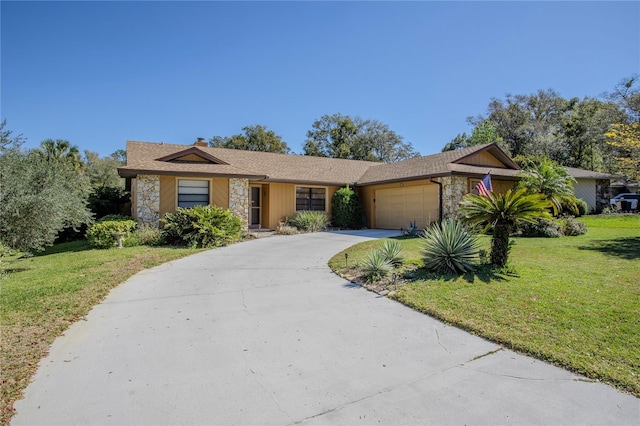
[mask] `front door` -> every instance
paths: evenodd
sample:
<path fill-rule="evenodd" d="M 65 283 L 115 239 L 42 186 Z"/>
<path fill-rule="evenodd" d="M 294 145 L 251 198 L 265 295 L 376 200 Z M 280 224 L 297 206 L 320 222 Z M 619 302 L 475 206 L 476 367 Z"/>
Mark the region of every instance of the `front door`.
<path fill-rule="evenodd" d="M 261 190 L 261 186 L 252 186 L 250 189 L 251 198 L 250 196 L 250 221 L 249 225 L 255 226 L 259 226 L 261 222 L 260 198 Z"/>

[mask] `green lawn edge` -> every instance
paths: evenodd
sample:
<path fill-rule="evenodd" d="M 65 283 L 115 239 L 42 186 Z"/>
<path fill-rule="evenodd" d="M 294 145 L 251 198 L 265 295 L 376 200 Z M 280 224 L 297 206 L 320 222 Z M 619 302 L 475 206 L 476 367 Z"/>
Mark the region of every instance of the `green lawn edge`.
<path fill-rule="evenodd" d="M 516 276 L 488 276 L 480 272 L 463 276 L 416 280 L 391 293 L 389 297 L 413 309 L 506 347 L 640 396 L 640 315 L 640 215 L 602 215 L 579 218 L 590 227 L 586 235 L 576 237 L 548 238 L 515 238 L 509 265 L 517 272 Z M 368 252 L 380 246 L 384 239 L 357 244 L 333 256 L 328 263 L 334 272 L 350 280 L 359 273 L 353 266 L 365 257 Z M 406 253 L 410 264 L 420 264 L 419 239 L 399 239 L 408 249 Z M 482 247 L 488 249 L 489 237 L 480 236 Z"/>
<path fill-rule="evenodd" d="M 0 276 L 0 363 L 2 367 L 0 373 L 0 424 L 8 426 L 14 413 L 13 403 L 20 398 L 38 367 L 40 360 L 46 356 L 53 341 L 67 330 L 70 325 L 87 315 L 92 308 L 106 297 L 109 292 L 139 271 L 203 251 L 199 249 L 142 246 L 103 250 L 91 249 L 84 240 L 56 245 L 33 257 L 10 257 L 2 262 Z"/>

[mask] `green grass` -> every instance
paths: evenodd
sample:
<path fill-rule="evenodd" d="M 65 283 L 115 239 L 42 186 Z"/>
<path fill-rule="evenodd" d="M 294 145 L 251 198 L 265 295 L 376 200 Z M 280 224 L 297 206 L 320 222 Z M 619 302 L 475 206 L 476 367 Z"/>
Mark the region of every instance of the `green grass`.
<path fill-rule="evenodd" d="M 620 216 L 589 216 L 579 219 L 588 224 L 589 230 L 586 235 L 553 239 L 541 238 L 515 238 L 509 262 L 517 276 L 498 275 L 486 268 L 458 277 L 416 280 L 402 287 L 394 297 L 406 305 L 511 348 L 640 395 L 640 215 Z M 380 240 L 356 245 L 348 250 L 350 261 L 360 259 L 370 250 L 380 245 Z M 401 241 L 414 263 L 420 263 L 419 239 Z M 330 260 L 330 266 L 339 272 L 344 266 L 344 251 Z M 483 236 L 481 240 L 486 249 L 489 244 L 489 237 Z"/>
<path fill-rule="evenodd" d="M 101 250 L 91 249 L 84 241 L 59 244 L 36 256 L 27 258 L 11 257 L 2 261 L 0 276 L 0 328 L 2 335 L 0 342 L 0 359 L 2 368 L 0 374 L 0 424 L 8 424 L 13 413 L 13 402 L 20 397 L 41 358 L 45 356 L 50 345 L 70 324 L 87 314 L 92 307 L 103 299 L 110 290 L 140 270 L 200 251 L 191 249 L 147 247 L 142 246 L 119 249 Z"/>

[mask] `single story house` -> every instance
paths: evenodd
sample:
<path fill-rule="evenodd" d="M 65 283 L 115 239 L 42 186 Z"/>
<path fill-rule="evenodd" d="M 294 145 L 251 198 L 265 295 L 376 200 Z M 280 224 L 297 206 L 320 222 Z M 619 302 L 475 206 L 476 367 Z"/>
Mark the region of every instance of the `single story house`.
<path fill-rule="evenodd" d="M 576 197 L 585 201 L 589 207 L 589 211 L 600 211 L 604 208 L 609 206 L 609 201 L 611 197 L 611 180 L 617 178 L 613 175 L 588 170 L 566 167 L 567 172 L 577 181 L 574 184 L 574 192 Z"/>
<path fill-rule="evenodd" d="M 390 164 L 362 161 L 248 151 L 209 147 L 200 137 L 193 145 L 127 141 L 127 164 L 117 170 L 121 176 L 128 179 L 132 196 L 132 216 L 142 223 L 158 226 L 163 215 L 175 211 L 177 207 L 189 207 L 199 204 L 211 204 L 230 209 L 250 228 L 276 228 L 280 221 L 304 210 L 325 211 L 330 217 L 332 196 L 341 186 L 350 185 L 358 192 L 364 208 L 364 221 L 368 228 L 404 229 L 415 220 L 417 227 L 425 227 L 430 223 L 455 213 L 458 203 L 487 173 L 491 173 L 494 191 L 503 192 L 515 185 L 520 168 L 497 144 L 492 143 L 410 159 Z"/>

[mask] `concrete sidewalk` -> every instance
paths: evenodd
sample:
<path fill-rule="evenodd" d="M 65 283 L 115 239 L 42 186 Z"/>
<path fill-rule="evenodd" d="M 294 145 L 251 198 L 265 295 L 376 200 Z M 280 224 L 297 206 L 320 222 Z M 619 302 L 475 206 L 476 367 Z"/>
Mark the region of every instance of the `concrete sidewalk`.
<path fill-rule="evenodd" d="M 640 420 L 640 399 L 505 349 L 353 285 L 331 273 L 326 264 L 331 255 L 358 242 L 386 234 L 370 232 L 342 232 L 264 238 L 206 252 L 143 271 L 117 288 L 83 320 L 75 324 L 54 343 L 23 399 L 17 402 L 13 425 L 58 424 L 535 424 L 638 424 Z"/>

